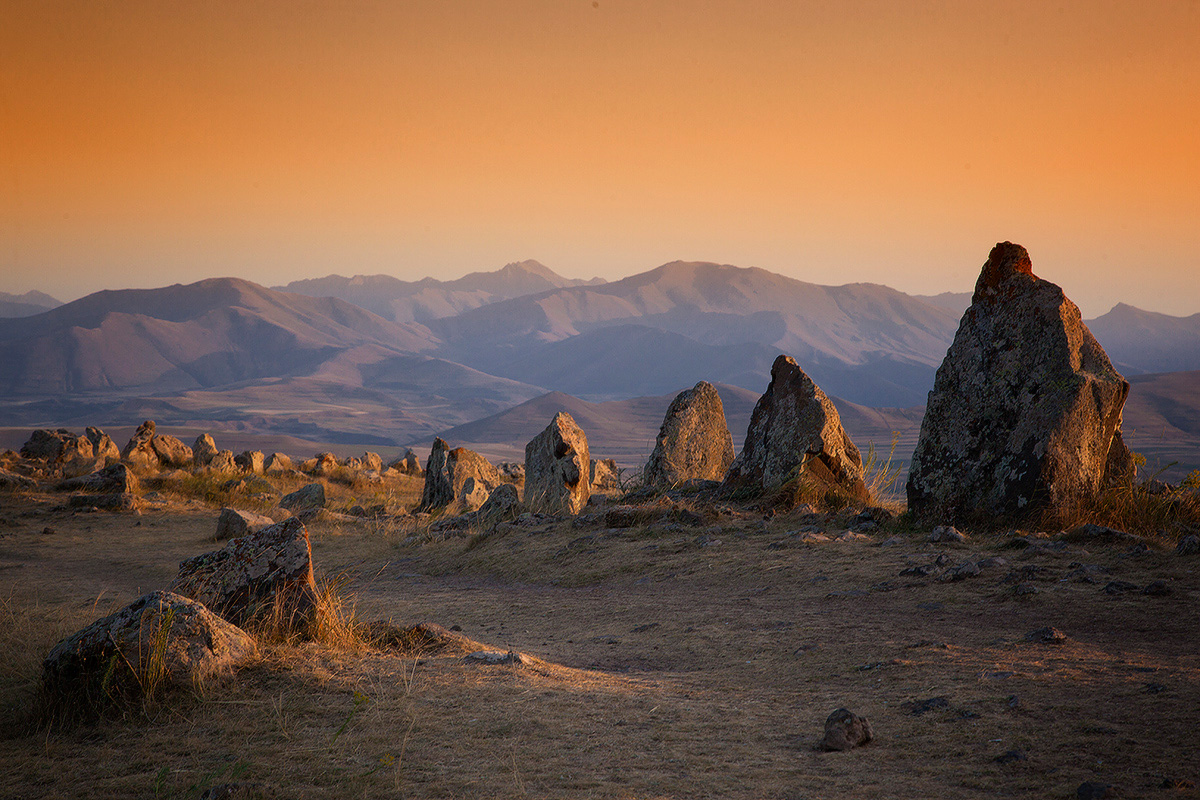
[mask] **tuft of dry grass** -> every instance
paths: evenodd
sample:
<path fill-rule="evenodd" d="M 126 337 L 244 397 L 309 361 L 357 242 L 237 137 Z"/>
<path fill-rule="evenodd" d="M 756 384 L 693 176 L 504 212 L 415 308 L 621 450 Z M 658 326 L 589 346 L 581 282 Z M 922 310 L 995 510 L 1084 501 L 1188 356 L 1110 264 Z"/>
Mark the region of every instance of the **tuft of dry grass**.
<path fill-rule="evenodd" d="M 1165 545 L 1174 545 L 1184 534 L 1200 532 L 1200 492 L 1182 486 L 1154 488 L 1151 483 L 1105 488 L 1094 498 L 1079 500 L 1069 506 L 1044 512 L 1035 520 L 1043 530 L 1067 530 L 1087 522 L 1141 535 Z"/>

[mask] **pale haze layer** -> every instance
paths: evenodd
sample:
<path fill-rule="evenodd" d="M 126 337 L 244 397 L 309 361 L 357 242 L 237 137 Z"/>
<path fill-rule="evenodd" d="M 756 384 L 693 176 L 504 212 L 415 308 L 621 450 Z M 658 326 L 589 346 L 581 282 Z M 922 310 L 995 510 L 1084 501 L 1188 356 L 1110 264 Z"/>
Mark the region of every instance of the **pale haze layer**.
<path fill-rule="evenodd" d="M 618 278 L 679 258 L 755 266 L 816 283 L 879 282 L 917 294 L 969 290 L 992 244 L 1006 238 L 1029 248 L 1037 274 L 1060 283 L 1090 316 L 1121 302 L 1177 315 L 1200 312 L 1200 52 L 1200 4 L 1193 2 L 771 2 L 624 0 L 531 0 L 507 2 L 148 2 L 55 4 L 8 0 L 0 18 L 0 291 L 44 290 L 65 300 L 104 288 L 151 287 L 229 274 L 270 285 L 333 273 L 449 278 L 531 257 L 568 276 Z"/>

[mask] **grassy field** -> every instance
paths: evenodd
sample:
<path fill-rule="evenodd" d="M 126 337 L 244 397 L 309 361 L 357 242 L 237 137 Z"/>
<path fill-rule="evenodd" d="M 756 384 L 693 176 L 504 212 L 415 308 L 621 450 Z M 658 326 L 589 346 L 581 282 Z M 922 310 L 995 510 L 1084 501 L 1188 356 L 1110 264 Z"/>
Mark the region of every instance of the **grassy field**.
<path fill-rule="evenodd" d="M 218 507 L 176 487 L 153 487 L 141 515 L 68 511 L 57 494 L 6 494 L 0 497 L 0 640 L 4 738 L 0 742 L 0 797 L 198 797 L 210 786 L 233 781 L 259 782 L 283 797 L 531 797 L 644 798 L 1073 797 L 1083 781 L 1112 784 L 1125 796 L 1197 797 L 1200 768 L 1191 719 L 1200 704 L 1200 560 L 1162 548 L 1046 540 L 1049 547 L 1011 548 L 1009 533 L 975 533 L 964 544 L 930 544 L 926 533 L 895 525 L 847 536 L 847 517 L 760 514 L 705 506 L 697 528 L 663 518 L 632 527 L 607 527 L 601 507 L 574 521 L 538 521 L 474 535 L 438 535 L 399 516 L 358 520 L 331 515 L 309 526 L 318 575 L 336 582 L 359 622 L 439 623 L 492 650 L 525 654 L 521 663 L 481 667 L 463 660 L 464 647 L 424 652 L 357 644 L 269 645 L 236 678 L 92 725 L 66 730 L 29 726 L 28 712 L 43 657 L 57 640 L 143 593 L 169 584 L 181 559 L 212 549 Z M 877 738 L 864 748 L 842 753 L 817 752 L 825 717 L 841 706 L 869 718 Z M 334 507 L 346 507 L 377 488 L 331 484 Z M 936 580 L 948 567 L 984 560 L 980 574 L 955 583 Z M 384 505 L 411 504 L 417 485 L 383 491 Z M 1058 645 L 1026 640 L 1027 634 L 1049 625 L 1067 635 Z M 1113 580 L 1137 587 L 1119 594 L 1105 593 Z M 1139 592 L 1159 580 L 1167 594 Z M 929 576 L 900 572 L 929 565 Z"/>

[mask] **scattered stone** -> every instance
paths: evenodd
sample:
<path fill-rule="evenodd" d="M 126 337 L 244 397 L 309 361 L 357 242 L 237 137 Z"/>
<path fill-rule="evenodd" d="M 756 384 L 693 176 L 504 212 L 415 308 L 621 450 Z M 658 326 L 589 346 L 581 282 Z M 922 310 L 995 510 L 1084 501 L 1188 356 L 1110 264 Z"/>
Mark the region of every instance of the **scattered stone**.
<path fill-rule="evenodd" d="M 102 510 L 128 512 L 135 511 L 139 508 L 139 501 L 136 495 L 128 493 L 106 493 L 102 494 L 84 494 L 71 496 L 68 500 L 68 505 L 73 508 L 93 508 Z"/>
<path fill-rule="evenodd" d="M 978 565 L 969 561 L 965 561 L 947 571 L 938 577 L 938 581 L 943 583 L 956 582 L 980 575 L 980 569 Z"/>
<path fill-rule="evenodd" d="M 480 455 L 466 448 L 449 449 L 448 444 L 440 438 L 435 438 L 426 470 L 421 503 L 417 511 L 431 511 L 444 508 L 447 514 L 456 514 L 478 510 L 486 501 L 492 492 L 504 482 L 498 470 Z"/>
<path fill-rule="evenodd" d="M 415 476 L 420 476 L 423 472 L 417 454 L 409 448 L 403 456 L 390 463 L 389 467 L 395 469 L 404 474 Z"/>
<path fill-rule="evenodd" d="M 157 458 L 159 467 L 166 467 L 172 469 L 185 469 L 193 467 L 194 457 L 193 450 L 176 437 L 168 435 L 153 435 L 150 440 L 150 447 Z"/>
<path fill-rule="evenodd" d="M 234 457 L 234 463 L 240 471 L 251 474 L 260 474 L 264 473 L 265 457 L 261 451 L 251 450 L 246 450 Z"/>
<path fill-rule="evenodd" d="M 1078 526 L 1062 534 L 1063 541 L 1079 544 L 1144 544 L 1144 538 L 1139 536 L 1115 529 L 1090 523 L 1086 523 Z"/>
<path fill-rule="evenodd" d="M 238 471 L 234 455 L 231 450 L 220 450 L 211 459 L 205 469 L 214 473 L 225 474 L 234 473 Z"/>
<path fill-rule="evenodd" d="M 331 453 L 323 452 L 318 454 L 311 459 L 305 460 L 300 467 L 301 471 L 316 476 L 327 476 L 335 473 L 339 466 L 338 459 Z"/>
<path fill-rule="evenodd" d="M 1176 554 L 1183 556 L 1187 556 L 1200 554 L 1200 537 L 1193 535 L 1187 535 L 1181 539 L 1176 548 Z"/>
<path fill-rule="evenodd" d="M 82 693 L 97 699 L 115 685 L 132 692 L 139 689 L 147 672 L 162 667 L 168 682 L 176 686 L 193 686 L 232 669 L 256 653 L 255 641 L 242 630 L 220 618 L 201 604 L 172 592 L 158 591 L 141 597 L 126 607 L 93 623 L 57 644 L 44 661 L 42 681 L 51 695 Z M 138 671 L 130 675 L 130 666 Z"/>
<path fill-rule="evenodd" d="M 278 452 L 274 452 L 264 460 L 263 469 L 264 473 L 270 474 L 274 474 L 290 472 L 294 469 L 293 461 L 288 455 Z"/>
<path fill-rule="evenodd" d="M 326 503 L 324 485 L 318 481 L 304 486 L 282 497 L 279 502 L 280 507 L 296 512 L 319 509 L 324 508 Z"/>
<path fill-rule="evenodd" d="M 949 702 L 946 696 L 939 696 L 920 701 L 908 701 L 901 704 L 901 707 L 906 708 L 914 716 L 920 716 L 930 711 L 944 709 L 949 707 Z"/>
<path fill-rule="evenodd" d="M 271 518 L 251 512 L 226 507 L 221 510 L 218 518 L 214 540 L 221 541 L 236 538 L 255 532 L 275 523 Z"/>
<path fill-rule="evenodd" d="M 308 533 L 300 519 L 293 517 L 248 535 L 229 541 L 223 549 L 191 558 L 182 562 L 172 590 L 199 601 L 234 624 L 242 625 L 275 615 L 286 629 L 302 633 L 308 630 L 317 606 L 317 598 Z"/>
<path fill-rule="evenodd" d="M 32 432 L 31 436 L 20 449 L 21 458 L 44 461 L 50 464 L 56 464 L 78 458 L 90 459 L 94 457 L 94 446 L 88 438 L 78 436 L 65 429 L 50 430 L 46 429 L 39 429 Z"/>
<path fill-rule="evenodd" d="M 1067 642 L 1069 638 L 1066 634 L 1054 627 L 1048 626 L 1028 632 L 1025 637 L 1025 641 L 1034 643 L 1053 644 L 1062 644 Z"/>
<path fill-rule="evenodd" d="M 1111 570 L 1099 565 L 1089 565 L 1076 562 L 1068 567 L 1072 570 L 1058 580 L 1062 582 L 1074 581 L 1076 582 L 1094 584 L 1099 582 L 1098 575 L 1110 574 Z"/>
<path fill-rule="evenodd" d="M 525 509 L 520 502 L 516 487 L 508 483 L 503 483 L 492 491 L 485 502 L 474 514 L 476 522 L 485 525 L 494 525 L 500 522 L 515 520 Z"/>
<path fill-rule="evenodd" d="M 525 446 L 525 502 L 531 509 L 550 514 L 578 514 L 587 503 L 590 496 L 590 485 L 586 477 L 591 473 L 587 437 L 567 412 L 559 412 L 548 427 Z"/>
<path fill-rule="evenodd" d="M 369 471 L 380 472 L 383 470 L 383 465 L 382 458 L 379 454 L 368 451 L 363 454 L 361 458 L 362 468 Z"/>
<path fill-rule="evenodd" d="M 868 720 L 844 708 L 838 708 L 829 715 L 825 723 L 825 734 L 818 748 L 825 751 L 844 751 L 865 745 L 873 740 L 873 733 Z"/>
<path fill-rule="evenodd" d="M 882 547 L 891 547 L 904 544 L 904 539 L 898 536 L 892 536 L 881 542 L 879 546 Z"/>
<path fill-rule="evenodd" d="M 933 565 L 926 564 L 924 565 L 915 565 L 903 569 L 899 572 L 899 576 L 927 577 L 937 570 Z"/>
<path fill-rule="evenodd" d="M 970 307 L 963 316 L 954 341 L 936 375 L 907 481 L 908 509 L 918 519 L 941 518 L 955 523 L 977 517 L 1018 516 L 1059 509 L 1094 496 L 1106 485 L 1133 478 L 1133 458 L 1121 439 L 1121 415 L 1130 388 L 1082 321 L 1079 311 L 1056 284 L 1035 277 L 1027 251 L 1007 241 L 996 245 L 980 273 Z"/>
<path fill-rule="evenodd" d="M 976 565 L 981 569 L 988 569 L 1006 566 L 1008 565 L 1008 561 L 1002 557 L 991 557 L 980 560 Z"/>
<path fill-rule="evenodd" d="M 668 408 L 658 434 L 655 446 L 643 470 L 643 480 L 648 485 L 662 488 L 675 486 L 693 479 L 723 480 L 734 458 L 734 448 L 720 396 L 713 385 L 702 380 L 692 388 L 677 395 Z"/>
<path fill-rule="evenodd" d="M 84 476 L 66 479 L 58 484 L 59 490 L 77 490 L 96 493 L 117 494 L 137 494 L 141 488 L 139 480 L 130 468 L 124 463 L 117 463 L 98 471 Z"/>
<path fill-rule="evenodd" d="M 220 452 L 216 445 L 213 437 L 209 434 L 200 434 L 195 440 L 192 446 L 193 458 L 193 466 L 196 468 L 204 468 L 209 466 L 215 456 Z"/>
<path fill-rule="evenodd" d="M 722 486 L 726 493 L 742 487 L 765 489 L 775 488 L 794 478 L 843 493 L 853 500 L 865 502 L 869 499 L 863 479 L 863 470 L 860 452 L 842 426 L 836 409 L 828 398 L 790 357 L 781 354 L 773 363 L 770 384 L 753 411 L 742 451 L 732 463 Z"/>
<path fill-rule="evenodd" d="M 530 662 L 523 654 L 513 651 L 502 652 L 496 651 L 478 651 L 464 656 L 465 663 L 481 665 L 522 665 Z"/>
<path fill-rule="evenodd" d="M 1138 591 L 1139 587 L 1135 584 L 1124 581 L 1110 581 L 1103 589 L 1104 593 L 1110 595 L 1119 595 L 1128 593 Z"/>
<path fill-rule="evenodd" d="M 6 469 L 0 468 L 0 487 L 4 488 L 23 489 L 31 489 L 37 486 L 37 482 L 31 478 L 11 471 Z"/>
<path fill-rule="evenodd" d="M 931 543 L 962 543 L 966 541 L 967 536 L 952 526 L 936 526 L 926 540 Z"/>
<path fill-rule="evenodd" d="M 111 438 L 99 428 L 88 426 L 84 435 L 92 445 L 93 457 L 100 459 L 104 459 L 108 462 L 118 460 L 120 456 L 120 450 Z"/>
<path fill-rule="evenodd" d="M 1165 596 L 1173 593 L 1171 588 L 1164 580 L 1155 580 L 1146 586 L 1141 590 L 1141 594 L 1149 596 Z"/>

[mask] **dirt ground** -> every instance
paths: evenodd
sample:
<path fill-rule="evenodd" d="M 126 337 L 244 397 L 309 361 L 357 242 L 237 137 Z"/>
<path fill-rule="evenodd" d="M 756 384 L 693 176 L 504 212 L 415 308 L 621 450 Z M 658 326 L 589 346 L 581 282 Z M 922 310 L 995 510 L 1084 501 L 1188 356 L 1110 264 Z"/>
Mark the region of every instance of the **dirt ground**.
<path fill-rule="evenodd" d="M 262 783 L 282 797 L 809 798 L 1073 798 L 1082 782 L 1111 785 L 1108 797 L 1200 797 L 1200 757 L 1193 730 L 1200 697 L 1200 557 L 1118 543 L 1080 545 L 1047 538 L 1048 547 L 1011 548 L 1009 534 L 972 535 L 966 543 L 930 544 L 926 532 L 888 529 L 846 537 L 845 521 L 727 514 L 700 528 L 670 523 L 611 529 L 600 519 L 512 526 L 493 534 L 429 539 L 373 522 L 319 522 L 310 527 L 317 573 L 342 580 L 360 621 L 437 622 L 497 650 L 525 653 L 527 663 L 477 667 L 454 653 L 414 655 L 367 647 L 333 650 L 317 645 L 264 647 L 261 659 L 229 680 L 154 710 L 149 717 L 113 720 L 64 732 L 15 733 L 20 704 L 31 691 L 42 657 L 59 638 L 173 579 L 179 560 L 212 549 L 217 510 L 198 504 L 152 503 L 139 515 L 68 511 L 59 495 L 0 495 L 0 637 L 6 737 L 0 741 L 0 797 L 198 797 L 207 787 L 236 780 Z M 841 706 L 869 718 L 876 739 L 858 750 L 829 753 L 816 751 L 826 717 Z M 951 583 L 936 579 L 960 563 L 987 560 L 978 575 Z M 1050 625 L 1067 635 L 1060 644 L 1027 641 L 1027 634 Z M 1114 594 L 1104 591 L 1112 581 L 1136 587 Z M 1166 594 L 1140 592 L 1160 580 Z M 929 565 L 929 576 L 901 571 Z"/>

